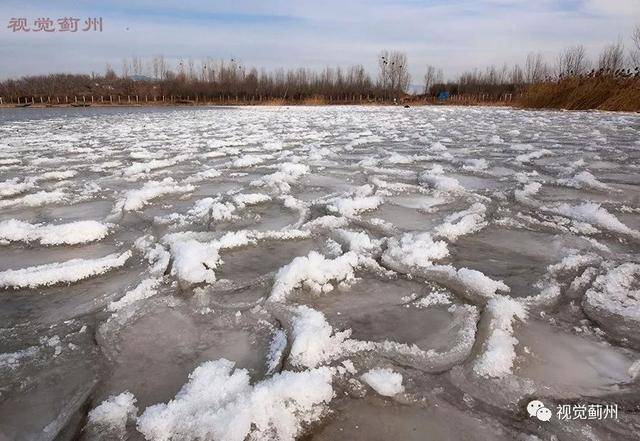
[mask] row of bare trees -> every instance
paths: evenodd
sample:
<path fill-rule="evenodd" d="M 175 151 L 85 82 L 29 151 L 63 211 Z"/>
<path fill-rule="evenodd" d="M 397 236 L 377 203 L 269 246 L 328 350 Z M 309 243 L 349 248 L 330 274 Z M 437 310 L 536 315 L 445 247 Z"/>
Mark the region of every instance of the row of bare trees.
<path fill-rule="evenodd" d="M 104 75 L 84 75 L 54 74 L 43 76 L 31 76 L 0 81 L 0 97 L 11 100 L 22 97 L 36 97 L 129 95 L 155 97 L 165 96 L 186 97 L 205 100 L 263 100 L 282 99 L 294 101 L 321 98 L 326 101 L 394 100 L 402 98 L 408 91 L 410 80 L 407 56 L 405 52 L 384 50 L 377 57 L 377 76 L 373 79 L 362 65 L 328 68 L 318 71 L 307 69 L 278 69 L 269 71 L 248 67 L 237 59 L 221 60 L 206 58 L 201 60 L 181 59 L 170 61 L 162 56 L 145 59 L 135 57 L 124 59 L 119 73 L 109 64 Z M 566 48 L 550 63 L 539 53 L 529 53 L 521 66 L 495 66 L 463 72 L 454 80 L 445 81 L 442 69 L 429 65 L 424 76 L 424 95 L 433 97 L 446 90 L 450 95 L 480 95 L 487 100 L 498 100 L 508 95 L 519 94 L 529 85 L 562 80 L 568 78 L 605 77 L 624 78 L 640 76 L 640 25 L 633 31 L 627 53 L 621 41 L 605 46 L 595 61 L 590 60 L 584 47 L 579 45 Z"/>
<path fill-rule="evenodd" d="M 640 25 L 637 25 L 632 33 L 627 53 L 621 41 L 605 45 L 594 62 L 589 58 L 583 45 L 568 46 L 550 63 L 539 53 L 528 54 L 523 65 L 503 66 L 499 67 L 491 66 L 482 70 L 476 69 L 462 73 L 457 79 L 444 82 L 442 71 L 428 65 L 424 80 L 425 94 L 434 96 L 445 90 L 454 95 L 481 95 L 490 100 L 496 100 L 510 94 L 519 93 L 529 85 L 547 82 L 554 82 L 566 79 L 596 78 L 603 77 L 623 79 L 630 78 L 640 78 Z"/>
<path fill-rule="evenodd" d="M 174 65 L 161 56 L 146 60 L 136 57 L 122 61 L 122 68 L 119 76 L 111 65 L 107 65 L 105 75 L 81 75 L 55 74 L 43 76 L 29 76 L 0 82 L 0 96 L 13 100 L 23 97 L 95 96 L 128 95 L 151 97 L 169 96 L 203 100 L 233 100 L 244 101 L 282 99 L 295 101 L 317 98 L 332 101 L 387 100 L 401 98 L 409 86 L 408 60 L 405 53 L 397 51 L 382 51 L 379 56 L 379 70 L 377 79 L 373 80 L 362 65 L 329 68 L 317 72 L 306 68 L 267 71 L 248 67 L 236 59 L 224 60 L 205 59 L 199 61 L 178 59 Z"/>

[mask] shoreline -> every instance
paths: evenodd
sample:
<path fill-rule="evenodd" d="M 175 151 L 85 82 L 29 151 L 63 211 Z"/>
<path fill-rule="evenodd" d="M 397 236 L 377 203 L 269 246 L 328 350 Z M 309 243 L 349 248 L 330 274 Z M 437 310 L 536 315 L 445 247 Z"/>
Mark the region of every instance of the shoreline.
<path fill-rule="evenodd" d="M 470 102 L 466 101 L 462 102 L 449 101 L 445 102 L 415 101 L 404 101 L 396 104 L 392 102 L 331 102 L 281 101 L 259 102 L 226 101 L 224 102 L 170 102 L 106 103 L 63 103 L 59 104 L 41 103 L 36 102 L 27 104 L 6 103 L 0 104 L 0 109 L 10 108 L 104 108 L 157 107 L 265 107 L 300 106 L 316 107 L 327 106 L 351 106 L 374 107 L 401 107 L 408 106 L 412 107 L 433 106 L 466 106 L 489 107 L 518 107 L 502 101 Z"/>
<path fill-rule="evenodd" d="M 6 103 L 0 104 L 0 111 L 6 109 L 69 109 L 74 108 L 79 109 L 102 108 L 195 108 L 218 107 L 326 107 L 334 106 L 375 107 L 402 107 L 406 106 L 413 107 L 485 107 L 508 108 L 516 110 L 540 111 L 575 112 L 598 112 L 622 114 L 639 114 L 640 110 L 611 110 L 594 108 L 590 109 L 569 109 L 558 107 L 547 107 L 543 108 L 522 106 L 517 103 L 507 103 L 502 101 L 494 102 L 405 102 L 397 104 L 389 102 L 344 102 L 340 103 L 296 102 L 265 102 L 261 103 L 241 102 L 228 102 L 216 103 L 212 102 L 202 103 L 164 103 L 160 102 L 111 104 L 105 103 L 88 103 L 84 105 L 35 103 L 26 106 Z"/>

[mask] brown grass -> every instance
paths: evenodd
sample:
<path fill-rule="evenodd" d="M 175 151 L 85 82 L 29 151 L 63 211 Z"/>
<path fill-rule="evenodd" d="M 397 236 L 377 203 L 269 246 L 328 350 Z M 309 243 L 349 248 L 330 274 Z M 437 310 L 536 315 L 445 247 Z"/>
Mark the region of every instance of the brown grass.
<path fill-rule="evenodd" d="M 548 108 L 576 110 L 640 111 L 640 78 L 626 78 L 601 77 L 599 78 L 571 78 L 555 82 L 540 83 L 529 86 L 524 92 L 517 104 L 525 108 Z"/>
<path fill-rule="evenodd" d="M 316 95 L 309 98 L 304 99 L 302 103 L 304 105 L 324 105 L 328 104 L 328 100 L 321 96 Z"/>

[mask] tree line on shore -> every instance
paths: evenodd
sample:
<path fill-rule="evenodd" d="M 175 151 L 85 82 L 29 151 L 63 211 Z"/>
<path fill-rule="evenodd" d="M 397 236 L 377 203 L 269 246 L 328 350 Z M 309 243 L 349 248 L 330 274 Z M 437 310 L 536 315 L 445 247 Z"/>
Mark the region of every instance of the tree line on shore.
<path fill-rule="evenodd" d="M 316 99 L 320 102 L 375 102 L 408 99 L 410 81 L 408 56 L 400 51 L 384 51 L 378 55 L 376 76 L 372 77 L 362 65 L 328 68 L 318 71 L 303 68 L 267 70 L 248 67 L 236 59 L 226 60 L 203 59 L 197 62 L 191 59 L 171 62 L 160 55 L 146 60 L 135 57 L 123 60 L 119 73 L 109 64 L 104 74 L 57 74 L 30 76 L 0 81 L 0 96 L 7 102 L 15 102 L 28 97 L 58 97 L 83 97 L 144 96 L 146 100 L 167 97 L 205 101 L 247 101 L 256 102 L 278 100 L 293 102 L 304 102 Z M 589 60 L 584 46 L 578 45 L 565 48 L 551 63 L 538 53 L 528 54 L 523 65 L 491 67 L 463 72 L 457 78 L 445 81 L 443 70 L 433 66 L 427 66 L 423 81 L 423 92 L 416 98 L 433 99 L 445 91 L 450 97 L 481 96 L 483 101 L 498 101 L 507 96 L 523 98 L 525 103 L 535 94 L 541 105 L 548 102 L 539 98 L 546 93 L 559 94 L 558 85 L 575 88 L 588 83 L 606 83 L 606 88 L 637 88 L 640 81 L 640 24 L 633 31 L 628 49 L 621 41 L 605 46 L 595 61 Z"/>
<path fill-rule="evenodd" d="M 319 72 L 304 68 L 294 69 L 278 69 L 271 71 L 248 68 L 237 60 L 221 60 L 205 59 L 197 64 L 192 60 L 178 60 L 174 67 L 161 55 L 146 62 L 137 58 L 123 60 L 120 75 L 109 64 L 104 75 L 53 74 L 40 76 L 29 76 L 0 82 L 0 95 L 7 99 L 23 97 L 114 96 L 160 97 L 187 98 L 203 101 L 212 100 L 266 101 L 277 99 L 296 101 L 319 97 L 337 101 L 385 100 L 403 97 L 408 86 L 409 79 L 406 55 L 398 51 L 383 51 L 381 55 L 381 71 L 374 81 L 361 64 L 348 67 L 328 67 Z"/>
<path fill-rule="evenodd" d="M 583 45 L 570 46 L 561 51 L 553 61 L 549 62 L 539 53 L 528 53 L 523 66 L 517 64 L 510 67 L 505 64 L 501 67 L 491 66 L 482 70 L 476 69 L 462 73 L 457 79 L 445 82 L 441 80 L 443 71 L 428 66 L 424 81 L 426 94 L 436 95 L 443 90 L 455 95 L 481 94 L 494 101 L 507 94 L 525 94 L 533 86 L 544 84 L 574 83 L 577 81 L 585 83 L 614 79 L 618 81 L 608 83 L 624 86 L 630 81 L 640 81 L 640 25 L 635 28 L 632 35 L 630 48 L 626 51 L 622 41 L 605 45 L 595 61 L 590 60 Z"/>

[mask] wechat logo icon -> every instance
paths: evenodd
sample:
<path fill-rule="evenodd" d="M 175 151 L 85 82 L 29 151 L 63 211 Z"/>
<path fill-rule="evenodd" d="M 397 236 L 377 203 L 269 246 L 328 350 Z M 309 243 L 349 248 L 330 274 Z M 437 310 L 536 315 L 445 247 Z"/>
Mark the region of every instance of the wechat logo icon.
<path fill-rule="evenodd" d="M 549 421 L 551 419 L 552 413 L 550 409 L 546 408 L 542 402 L 538 400 L 534 400 L 529 402 L 527 406 L 527 411 L 530 417 L 535 417 L 539 420 L 545 422 Z"/>

